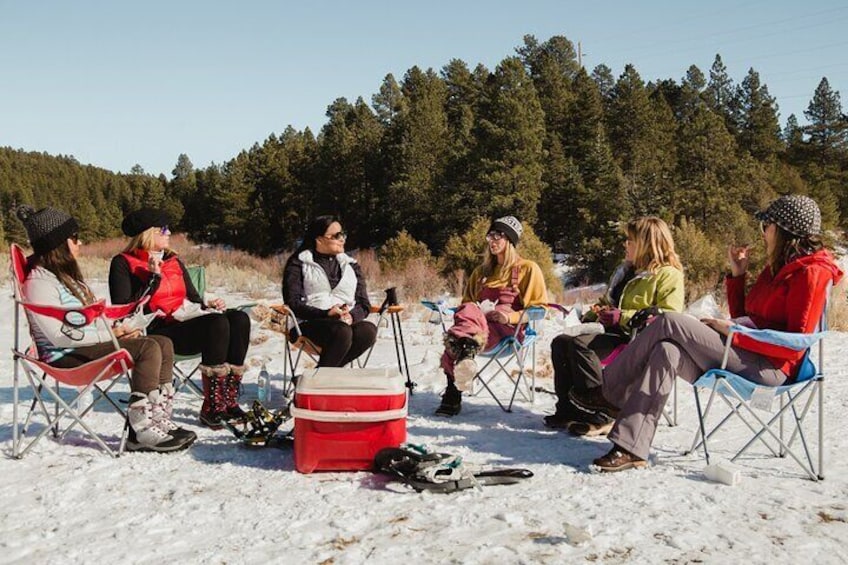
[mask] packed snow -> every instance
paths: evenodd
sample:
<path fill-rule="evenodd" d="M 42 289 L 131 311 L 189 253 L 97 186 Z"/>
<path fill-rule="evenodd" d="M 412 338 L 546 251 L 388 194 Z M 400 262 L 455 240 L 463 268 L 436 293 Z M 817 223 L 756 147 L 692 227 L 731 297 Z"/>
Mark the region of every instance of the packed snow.
<path fill-rule="evenodd" d="M 542 416 L 553 411 L 554 395 L 539 391 L 534 403 L 516 402 L 513 413 L 505 413 L 484 396 L 465 398 L 461 415 L 451 419 L 433 416 L 445 380 L 438 367 L 442 335 L 422 309 L 411 306 L 404 314 L 403 329 L 412 376 L 418 386 L 409 402 L 408 441 L 461 456 L 471 468 L 517 467 L 530 469 L 536 476 L 516 485 L 483 487 L 449 494 L 418 493 L 383 475 L 368 472 L 296 473 L 291 448 L 258 448 L 241 445 L 226 431 L 212 431 L 195 425 L 201 400 L 186 391 L 178 395 L 174 420 L 197 431 L 199 439 L 189 450 L 170 455 L 131 453 L 112 459 L 76 430 L 61 443 L 47 437 L 21 460 L 12 459 L 12 366 L 10 354 L 0 359 L 0 464 L 2 503 L 0 510 L 0 563 L 266 563 L 470 563 L 667 562 L 848 563 L 848 441 L 843 431 L 848 425 L 848 384 L 845 380 L 848 334 L 834 332 L 826 341 L 828 364 L 825 481 L 810 482 L 791 460 L 769 458 L 761 447 L 736 462 L 741 482 L 733 487 L 706 479 L 702 454 L 683 455 L 697 428 L 691 387 L 679 381 L 679 426 L 659 426 L 649 468 L 610 474 L 592 473 L 589 462 L 609 450 L 607 439 L 581 439 L 542 427 Z M 279 407 L 284 343 L 282 335 L 254 325 L 243 404 L 257 397 L 256 377 L 264 360 L 274 380 L 273 406 Z M 391 327 L 382 327 L 369 367 L 397 366 Z M 122 422 L 103 407 L 86 419 L 117 444 Z M 563 327 L 558 320 L 543 323 L 538 354 L 540 368 L 549 362 L 549 342 Z M 13 303 L 8 298 L 0 302 L 3 324 L 0 345 L 7 353 L 12 345 Z M 738 425 L 713 447 L 714 457 L 728 456 L 745 429 Z M 548 366 L 536 384 L 549 392 L 553 387 Z M 101 297 L 107 293 L 104 280 L 93 285 Z M 226 295 L 229 304 L 247 301 L 244 297 Z M 29 407 L 27 393 L 20 407 Z"/>

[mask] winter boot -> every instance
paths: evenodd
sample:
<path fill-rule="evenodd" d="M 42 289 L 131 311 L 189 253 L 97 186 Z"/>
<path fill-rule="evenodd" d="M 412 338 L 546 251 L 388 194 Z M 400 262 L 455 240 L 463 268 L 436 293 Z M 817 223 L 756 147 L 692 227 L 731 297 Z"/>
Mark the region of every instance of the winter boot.
<path fill-rule="evenodd" d="M 154 407 L 160 402 L 158 390 L 154 390 L 146 394 L 139 392 L 132 392 L 130 396 L 130 402 L 127 413 L 129 424 L 129 434 L 126 446 L 127 451 L 171 452 L 181 450 L 190 446 L 193 441 L 187 438 L 174 436 L 161 427 L 154 417 Z"/>
<path fill-rule="evenodd" d="M 201 424 L 215 430 L 223 428 L 223 420 L 228 419 L 226 404 L 226 384 L 229 368 L 226 364 L 210 366 L 201 365 L 201 370 L 204 398 L 199 419 Z"/>
<path fill-rule="evenodd" d="M 160 427 L 175 437 L 185 438 L 193 443 L 197 438 L 196 433 L 190 430 L 187 430 L 177 425 L 172 421 L 173 403 L 175 392 L 174 384 L 170 383 L 161 384 L 159 390 L 159 401 L 154 405 L 153 412 L 154 419 L 158 422 Z"/>
<path fill-rule="evenodd" d="M 230 365 L 225 388 L 226 411 L 230 421 L 234 423 L 246 423 L 248 415 L 239 405 L 238 402 L 241 390 L 241 384 L 245 367 L 242 365 Z"/>
<path fill-rule="evenodd" d="M 447 345 L 451 355 L 455 359 L 454 370 L 455 387 L 460 391 L 467 391 L 478 370 L 475 358 L 480 348 L 479 343 L 474 339 L 469 337 L 457 338 L 450 336 Z"/>
<path fill-rule="evenodd" d="M 455 385 L 449 382 L 449 383 L 442 397 L 442 400 L 440 405 L 435 412 L 435 415 L 450 417 L 458 415 L 461 410 L 461 393 Z"/>

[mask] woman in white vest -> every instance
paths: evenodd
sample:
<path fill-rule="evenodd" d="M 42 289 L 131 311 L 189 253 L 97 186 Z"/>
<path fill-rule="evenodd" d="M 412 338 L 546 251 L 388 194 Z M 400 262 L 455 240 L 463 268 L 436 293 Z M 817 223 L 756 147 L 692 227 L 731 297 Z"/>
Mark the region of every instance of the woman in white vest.
<path fill-rule="evenodd" d="M 371 308 L 364 278 L 356 261 L 344 252 L 346 236 L 338 219 L 332 216 L 318 216 L 310 224 L 298 249 L 287 261 L 283 276 L 283 297 L 286 304 L 298 319 L 301 333 L 322 349 L 318 366 L 339 367 L 348 364 L 370 348 L 376 340 L 377 327 L 366 320 Z"/>

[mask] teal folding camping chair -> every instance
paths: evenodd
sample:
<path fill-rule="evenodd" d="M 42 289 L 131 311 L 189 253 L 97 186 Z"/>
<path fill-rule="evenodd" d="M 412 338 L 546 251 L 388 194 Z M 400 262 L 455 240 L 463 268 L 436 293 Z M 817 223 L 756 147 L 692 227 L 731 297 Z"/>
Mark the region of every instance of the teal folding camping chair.
<path fill-rule="evenodd" d="M 202 388 L 191 378 L 199 371 L 201 354 L 185 355 L 175 354 L 174 358 L 173 375 L 173 381 L 175 393 L 185 387 L 199 397 L 203 397 Z M 203 297 L 206 290 L 206 278 L 204 266 L 195 265 L 187 267 L 187 272 L 192 283 L 200 296 Z M 182 368 L 180 364 L 184 365 Z"/>
<path fill-rule="evenodd" d="M 799 465 L 810 479 L 816 481 L 824 478 L 824 446 L 823 442 L 824 414 L 823 386 L 824 382 L 824 338 L 827 332 L 827 308 L 825 308 L 816 333 L 805 334 L 753 329 L 737 325 L 732 326 L 726 344 L 723 360 L 720 368 L 708 370 L 693 385 L 699 420 L 699 428 L 687 453 L 702 448 L 708 465 L 710 458 L 707 442 L 736 415 L 753 435 L 730 460 L 735 461 L 757 443 L 764 445 L 771 454 L 782 458 L 789 457 Z M 734 333 L 747 335 L 758 341 L 806 352 L 794 382 L 786 385 L 773 387 L 756 384 L 725 369 Z M 710 431 L 706 432 L 706 422 L 717 396 L 723 400 L 730 411 Z M 810 443 L 811 437 L 805 434 L 804 425 L 814 405 L 817 409 L 815 445 Z M 709 400 L 703 410 L 698 389 L 710 390 Z M 818 343 L 818 366 L 811 360 L 811 352 Z M 776 397 L 780 404 L 775 412 L 772 406 Z M 769 413 L 761 415 L 763 409 Z"/>
<path fill-rule="evenodd" d="M 536 323 L 545 318 L 547 311 L 545 307 L 534 306 L 524 309 L 513 334 L 503 338 L 491 349 L 478 353 L 478 357 L 488 359 L 478 370 L 471 382 L 471 395 L 475 396 L 485 390 L 504 412 L 511 412 L 513 404 L 517 396 L 528 402 L 533 403 L 535 398 L 536 352 L 538 336 Z M 422 301 L 423 305 L 437 315 L 443 331 L 447 332 L 446 320 L 455 310 L 440 302 Z M 508 398 L 500 395 L 496 389 L 495 380 L 502 374 L 508 381 Z"/>

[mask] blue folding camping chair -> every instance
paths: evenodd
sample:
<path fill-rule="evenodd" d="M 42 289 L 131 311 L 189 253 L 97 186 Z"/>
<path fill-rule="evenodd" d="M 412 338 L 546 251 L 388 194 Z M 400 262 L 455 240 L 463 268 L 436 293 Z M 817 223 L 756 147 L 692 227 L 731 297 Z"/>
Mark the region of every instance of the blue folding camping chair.
<path fill-rule="evenodd" d="M 824 339 L 826 332 L 827 307 L 825 309 L 816 332 L 809 334 L 753 329 L 738 325 L 732 326 L 727 341 L 721 367 L 707 371 L 693 384 L 700 425 L 688 453 L 702 447 L 708 465 L 711 458 L 707 443 L 735 414 L 754 434 L 730 460 L 735 461 L 759 441 L 775 456 L 792 458 L 813 481 L 824 479 L 824 446 L 823 442 L 824 414 L 823 388 L 824 380 Z M 758 341 L 806 352 L 794 383 L 773 387 L 757 384 L 725 369 L 735 333 L 747 335 Z M 710 431 L 706 432 L 706 421 L 717 397 L 724 401 L 730 411 Z M 813 406 L 817 407 L 816 445 L 812 445 L 804 431 L 805 420 Z M 699 389 L 711 390 L 706 407 L 702 410 Z M 811 360 L 811 352 L 818 343 L 818 366 Z M 774 398 L 779 398 L 779 408 L 772 415 Z M 761 415 L 763 408 L 770 413 Z M 816 458 L 811 454 L 816 447 Z"/>
<path fill-rule="evenodd" d="M 511 412 L 514 401 L 519 394 L 525 400 L 531 403 L 535 400 L 536 346 L 538 338 L 536 323 L 546 317 L 547 309 L 541 306 L 532 306 L 523 310 L 522 314 L 513 334 L 502 339 L 491 349 L 481 352 L 477 355 L 488 360 L 478 370 L 471 382 L 471 396 L 477 395 L 485 389 L 504 412 Z M 447 332 L 446 319 L 450 318 L 455 310 L 441 302 L 421 301 L 423 305 L 437 315 L 443 331 Z M 495 388 L 494 381 L 500 375 L 506 376 L 509 386 L 509 394 L 508 398 L 499 395 Z M 491 366 L 493 371 L 487 372 Z"/>

